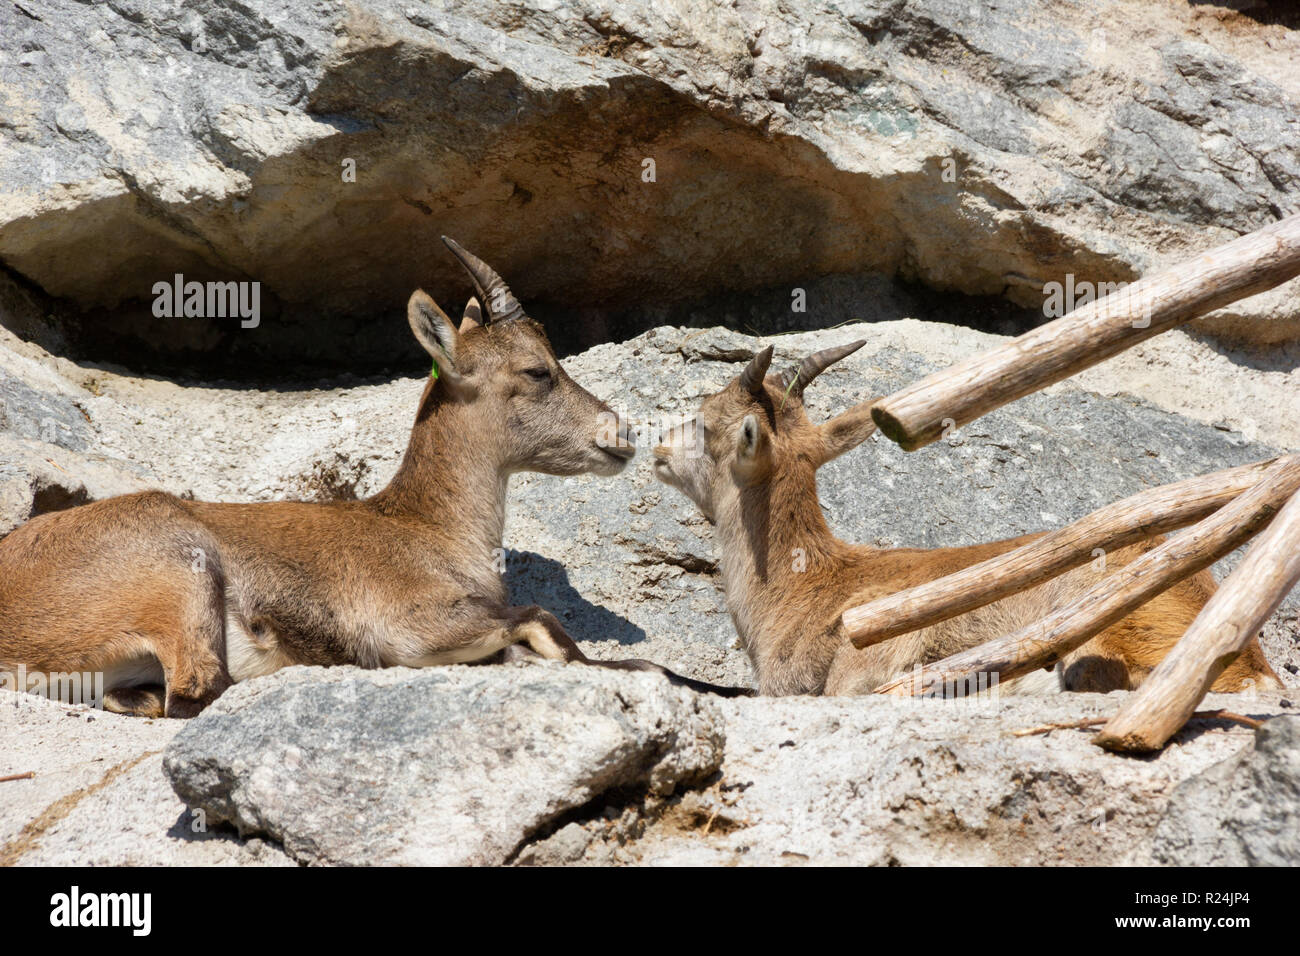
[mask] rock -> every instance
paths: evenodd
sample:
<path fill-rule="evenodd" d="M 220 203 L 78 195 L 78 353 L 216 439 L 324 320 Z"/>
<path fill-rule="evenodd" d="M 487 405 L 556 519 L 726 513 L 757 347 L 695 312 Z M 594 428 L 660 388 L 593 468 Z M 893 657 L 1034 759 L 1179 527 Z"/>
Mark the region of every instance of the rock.
<path fill-rule="evenodd" d="M 1268 720 L 1255 734 L 1254 745 L 1188 779 L 1177 788 L 1152 838 L 1152 855 L 1156 862 L 1178 866 L 1294 866 L 1300 863 L 1300 716 L 1291 715 Z"/>
<path fill-rule="evenodd" d="M 420 284 L 443 290 L 449 309 L 469 287 L 436 237 L 452 233 L 499 268 L 526 303 L 567 317 L 581 347 L 601 338 L 627 312 L 645 313 L 633 331 L 682 319 L 655 310 L 763 291 L 772 329 L 792 313 L 794 289 L 809 291 L 807 326 L 838 298 L 814 277 L 895 277 L 965 294 L 1003 296 L 1040 313 L 1048 281 L 1125 282 L 1297 210 L 1300 34 L 1221 12 L 1131 0 L 1047 9 L 959 0 L 875 0 L 843 6 L 812 0 L 688 0 L 667 16 L 650 0 L 610 4 L 589 0 L 506 6 L 481 0 L 429 7 L 388 0 L 356 5 L 280 0 L 255 5 L 209 0 L 168 7 L 139 0 L 95 4 L 48 0 L 37 9 L 0 6 L 0 74 L 12 107 L 0 135 L 0 258 L 16 276 L 91 313 L 50 313 L 81 354 L 274 364 L 309 356 L 356 368 L 415 356 L 404 329 L 374 325 Z M 263 318 L 255 333 L 232 319 L 156 319 L 153 285 L 181 273 L 190 281 L 259 281 Z M 1300 287 L 1295 284 L 1229 307 L 1201 326 L 1224 336 L 1271 347 L 1300 332 Z"/>
<path fill-rule="evenodd" d="M 526 666 L 418 670 L 294 669 L 234 687 L 171 741 L 163 765 L 176 791 L 190 806 L 203 809 L 211 822 L 231 822 L 244 835 L 270 835 L 301 863 L 495 865 L 509 861 L 524 840 L 558 817 L 615 790 L 641 790 L 661 797 L 713 775 L 720 764 L 724 737 L 716 705 L 653 675 L 618 673 L 579 667 Z"/>
<path fill-rule="evenodd" d="M 149 486 L 141 470 L 103 455 L 93 446 L 99 438 L 86 407 L 87 394 L 78 395 L 73 385 L 46 366 L 7 350 L 8 342 L 0 342 L 0 538 L 34 515 L 105 497 L 141 490 Z"/>
<path fill-rule="evenodd" d="M 77 454 L 47 443 L 17 439 L 0 431 L 0 538 L 35 515 L 86 503 L 90 501 L 147 489 L 150 483 L 125 470 L 120 463 L 109 463 L 102 456 Z"/>
<path fill-rule="evenodd" d="M 707 787 L 692 788 L 663 808 L 627 807 L 615 816 L 577 820 L 520 853 L 519 861 L 553 865 L 1151 865 L 1151 836 L 1182 791 L 1221 760 L 1233 761 L 1249 744 L 1251 733 L 1236 725 L 1196 721 L 1153 760 L 1115 756 L 1090 743 L 1095 731 L 1074 729 L 1017 738 L 1011 731 L 1114 713 L 1123 692 L 960 702 L 892 701 L 879 698 L 776 698 L 722 701 L 727 744 L 720 776 Z M 1252 715 L 1285 713 L 1277 700 L 1260 698 L 1247 707 Z M 1241 697 L 1212 695 L 1205 707 L 1243 707 Z M 1248 781 L 1240 782 L 1241 806 L 1249 808 Z M 1185 857 L 1155 862 L 1192 865 Z"/>
<path fill-rule="evenodd" d="M 254 839 L 245 841 L 191 813 L 173 791 L 162 771 L 162 750 L 184 722 L 131 718 L 6 691 L 0 693 L 0 776 L 34 771 L 33 778 L 6 782 L 0 808 L 0 865 L 41 866 L 135 865 L 144 866 L 246 864 L 291 865 L 292 861 L 275 845 Z"/>

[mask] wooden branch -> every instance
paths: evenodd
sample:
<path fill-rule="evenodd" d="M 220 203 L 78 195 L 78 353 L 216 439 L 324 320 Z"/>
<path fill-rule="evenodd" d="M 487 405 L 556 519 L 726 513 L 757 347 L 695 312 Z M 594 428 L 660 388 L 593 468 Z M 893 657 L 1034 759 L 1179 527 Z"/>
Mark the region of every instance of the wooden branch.
<path fill-rule="evenodd" d="M 1047 667 L 1160 592 L 1223 557 L 1262 529 L 1300 486 L 1300 453 L 1277 460 L 1256 486 L 1193 527 L 1178 534 L 1102 580 L 1073 603 L 1020 630 L 959 653 L 921 669 L 920 674 L 905 674 L 877 688 L 874 693 L 901 696 L 932 695 L 952 681 L 966 687 L 977 674 L 988 673 L 1002 683 L 1041 667 Z"/>
<path fill-rule="evenodd" d="M 1095 549 L 1114 551 L 1148 538 L 1173 531 L 1202 519 L 1257 483 L 1274 460 L 1237 467 L 1144 491 L 1099 510 L 1071 524 L 1016 549 L 935 580 L 847 610 L 842 615 L 842 626 L 856 648 L 862 648 L 948 619 L 1039 584 L 1091 560 Z"/>
<path fill-rule="evenodd" d="M 1111 718 L 1101 717 L 1067 722 L 1054 723 L 1013 731 L 1012 736 L 1019 737 L 1046 734 L 1057 730 L 1074 729 L 1087 729 L 1105 724 Z M 1254 730 L 1262 726 L 1265 721 L 1221 709 L 1205 711 L 1196 711 L 1190 715 L 1190 719 L 1216 719 L 1239 724 Z"/>
<path fill-rule="evenodd" d="M 1155 668 L 1135 694 L 1128 699 L 1093 742 L 1110 750 L 1143 752 L 1158 750 L 1182 727 L 1217 678 L 1233 662 L 1300 579 L 1300 493 L 1296 493 L 1253 544 L 1244 559 L 1219 588 L 1171 652 Z"/>
<path fill-rule="evenodd" d="M 3 776 L 0 776 L 0 783 L 27 779 L 31 779 L 35 777 L 35 771 L 28 771 L 28 772 Z"/>
<path fill-rule="evenodd" d="M 1098 363 L 1146 339 L 1234 301 L 1267 290 L 1300 274 L 1300 214 L 1296 214 L 1080 307 L 1001 346 L 972 357 L 928 377 L 874 404 L 871 413 L 880 430 L 906 450 L 916 450 L 940 438 L 948 428 L 959 427 L 1001 406 Z"/>

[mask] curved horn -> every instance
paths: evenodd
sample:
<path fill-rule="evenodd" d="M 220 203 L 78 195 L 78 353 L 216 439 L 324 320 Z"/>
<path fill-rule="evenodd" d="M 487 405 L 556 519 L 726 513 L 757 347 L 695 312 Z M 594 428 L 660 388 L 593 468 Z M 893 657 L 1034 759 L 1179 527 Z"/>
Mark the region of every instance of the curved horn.
<path fill-rule="evenodd" d="M 853 353 L 866 344 L 866 340 L 859 340 L 847 345 L 820 350 L 804 358 L 798 366 L 793 367 L 782 375 L 783 387 L 800 397 L 807 385 L 818 375 L 831 365 Z"/>
<path fill-rule="evenodd" d="M 487 323 L 520 319 L 525 316 L 524 310 L 502 278 L 482 260 L 470 253 L 449 237 L 442 236 L 442 241 L 457 258 L 470 276 L 486 315 Z"/>
<path fill-rule="evenodd" d="M 741 386 L 753 394 L 761 394 L 763 389 L 763 382 L 773 355 L 773 346 L 769 345 L 754 356 L 739 377 Z"/>

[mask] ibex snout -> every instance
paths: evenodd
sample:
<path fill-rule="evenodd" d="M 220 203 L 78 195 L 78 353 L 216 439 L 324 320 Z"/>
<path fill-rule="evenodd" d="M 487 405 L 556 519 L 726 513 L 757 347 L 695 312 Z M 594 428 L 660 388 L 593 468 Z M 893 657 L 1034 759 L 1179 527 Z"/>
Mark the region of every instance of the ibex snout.
<path fill-rule="evenodd" d="M 636 443 L 633 431 L 623 416 L 604 405 L 600 414 L 595 445 L 605 458 L 606 468 L 594 468 L 597 474 L 606 476 L 619 473 L 636 454 Z"/>
<path fill-rule="evenodd" d="M 689 420 L 663 431 L 653 449 L 653 472 L 657 480 L 681 491 L 694 501 L 706 518 L 713 521 L 712 488 L 714 465 L 704 442 L 704 431 L 695 420 Z"/>
<path fill-rule="evenodd" d="M 625 420 L 619 415 L 615 439 L 612 445 L 606 449 L 612 454 L 625 460 L 629 460 L 636 455 L 636 442 L 634 433 Z"/>

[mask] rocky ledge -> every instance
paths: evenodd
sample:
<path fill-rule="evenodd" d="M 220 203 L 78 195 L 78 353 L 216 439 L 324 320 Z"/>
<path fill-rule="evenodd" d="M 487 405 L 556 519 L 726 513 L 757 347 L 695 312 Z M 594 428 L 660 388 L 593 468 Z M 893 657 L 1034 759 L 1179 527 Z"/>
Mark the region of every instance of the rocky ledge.
<path fill-rule="evenodd" d="M 0 863 L 480 864 L 1293 864 L 1300 861 L 1300 718 L 1285 697 L 1210 697 L 1206 707 L 1227 706 L 1268 720 L 1257 733 L 1223 721 L 1193 720 L 1157 758 L 1113 756 L 1090 744 L 1087 729 L 1017 737 L 1016 731 L 1111 713 L 1122 694 L 913 704 L 878 698 L 717 700 L 672 687 L 660 677 L 550 664 L 417 670 L 293 669 L 240 685 L 193 721 L 140 721 L 7 696 L 3 713 L 37 779 L 5 784 L 20 805 L 33 805 L 20 788 L 39 790 L 48 809 L 25 823 L 10 800 L 0 815 Z M 13 736 L 7 732 L 3 769 L 15 760 Z"/>

